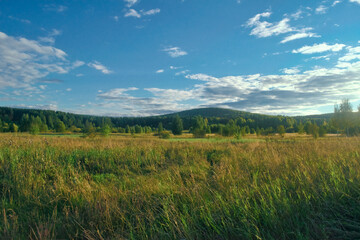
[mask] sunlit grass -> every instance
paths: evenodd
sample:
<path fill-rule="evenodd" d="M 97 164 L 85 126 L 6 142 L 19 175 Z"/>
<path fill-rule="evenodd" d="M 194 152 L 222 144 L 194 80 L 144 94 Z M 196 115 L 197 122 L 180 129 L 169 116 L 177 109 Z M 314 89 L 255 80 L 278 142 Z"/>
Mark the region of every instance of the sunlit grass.
<path fill-rule="evenodd" d="M 182 140 L 165 140 L 150 136 L 112 136 L 105 138 L 52 137 L 2 134 L 0 138 L 0 238 L 31 239 L 356 239 L 360 238 L 360 138 L 326 138 L 317 140 L 307 139 L 280 142 L 277 136 L 267 141 L 241 142 L 226 139 Z"/>

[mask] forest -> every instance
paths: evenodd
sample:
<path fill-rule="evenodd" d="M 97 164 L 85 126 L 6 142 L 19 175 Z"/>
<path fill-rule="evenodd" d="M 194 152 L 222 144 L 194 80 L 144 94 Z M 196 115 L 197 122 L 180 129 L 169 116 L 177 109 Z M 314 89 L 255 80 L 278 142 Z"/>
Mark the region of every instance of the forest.
<path fill-rule="evenodd" d="M 197 137 L 203 137 L 207 134 L 213 133 L 225 136 L 243 136 L 247 134 L 265 135 L 291 133 L 305 133 L 313 135 L 314 137 L 323 136 L 328 133 L 337 134 L 341 133 L 350 136 L 358 135 L 360 131 L 359 108 L 355 112 L 348 99 L 344 99 L 340 104 L 334 107 L 334 113 L 328 114 L 304 116 L 293 117 L 285 116 L 275 116 L 218 108 L 205 108 L 189 110 L 177 113 L 159 116 L 145 117 L 112 117 L 81 115 L 58 111 L 14 108 L 6 107 L 0 107 L 0 132 L 28 132 L 32 134 L 47 133 L 75 133 L 94 134 L 99 133 L 106 135 L 113 133 L 157 133 L 168 130 L 177 135 L 181 134 L 183 130 L 188 130 Z"/>

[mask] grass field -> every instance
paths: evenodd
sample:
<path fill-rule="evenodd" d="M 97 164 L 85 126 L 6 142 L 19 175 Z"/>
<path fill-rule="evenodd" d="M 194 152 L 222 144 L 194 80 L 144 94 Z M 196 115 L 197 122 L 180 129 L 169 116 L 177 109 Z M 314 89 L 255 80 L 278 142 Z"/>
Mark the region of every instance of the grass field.
<path fill-rule="evenodd" d="M 143 137 L 112 136 L 107 138 L 80 138 L 68 136 L 56 137 L 0 134 L 0 239 L 360 239 L 360 138 L 329 137 L 316 140 L 306 137 L 286 137 L 285 141 L 276 137 L 265 140 L 253 137 L 248 140 L 192 140 L 186 139 L 164 140 L 149 136 Z"/>

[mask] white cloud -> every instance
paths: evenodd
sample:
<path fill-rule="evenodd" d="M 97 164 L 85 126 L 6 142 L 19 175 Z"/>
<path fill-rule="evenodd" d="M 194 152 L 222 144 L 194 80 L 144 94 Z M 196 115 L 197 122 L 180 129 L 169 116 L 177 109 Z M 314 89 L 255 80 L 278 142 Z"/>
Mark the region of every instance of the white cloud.
<path fill-rule="evenodd" d="M 77 60 L 78 61 L 73 62 L 73 64 L 72 64 L 74 68 L 76 68 L 84 65 L 85 63 L 85 62 Z"/>
<path fill-rule="evenodd" d="M 39 39 L 38 37 L 39 41 L 46 43 L 53 44 L 55 43 L 55 38 L 51 37 L 39 37 Z"/>
<path fill-rule="evenodd" d="M 141 18 L 143 16 L 147 16 L 154 15 L 160 13 L 160 9 L 158 8 L 154 9 L 151 9 L 146 11 L 144 10 L 140 10 L 140 12 L 139 12 L 134 9 L 130 9 L 125 13 L 124 17 L 130 17 Z M 115 19 L 117 21 L 118 19 L 119 18 Z"/>
<path fill-rule="evenodd" d="M 67 88 L 66 91 L 69 92 L 73 90 L 71 88 Z"/>
<path fill-rule="evenodd" d="M 315 108 L 332 105 L 334 101 L 344 98 L 349 98 L 353 100 L 360 100 L 358 93 L 360 92 L 360 61 L 346 62 L 339 61 L 340 64 L 327 68 L 318 67 L 301 73 L 297 67 L 281 69 L 284 74 L 272 75 L 263 75 L 259 74 L 216 77 L 205 74 L 189 74 L 185 78 L 200 81 L 188 89 L 172 89 L 150 88 L 142 89 L 151 93 L 152 97 L 133 97 L 130 91 L 134 88 L 113 89 L 98 94 L 97 113 L 119 109 L 117 114 L 136 116 L 163 114 L 195 107 L 208 106 L 218 106 L 259 113 L 270 114 L 303 115 L 317 112 Z M 347 47 L 347 53 L 356 53 L 360 51 L 357 47 Z M 196 103 L 189 105 L 189 101 Z"/>
<path fill-rule="evenodd" d="M 263 17 L 267 17 L 266 18 L 270 17 L 272 13 L 270 12 L 266 12 L 255 15 L 253 18 L 249 19 L 246 24 L 247 27 L 254 27 L 251 31 L 250 35 L 254 35 L 260 38 L 263 38 L 281 34 L 294 31 L 295 29 L 291 27 L 288 23 L 290 20 L 289 18 L 285 18 L 280 21 L 276 23 L 270 23 L 266 21 L 261 21 L 259 20 Z"/>
<path fill-rule="evenodd" d="M 119 16 L 114 16 L 113 18 L 117 23 L 119 20 Z"/>
<path fill-rule="evenodd" d="M 350 0 L 350 2 L 352 2 L 360 4 L 360 0 Z"/>
<path fill-rule="evenodd" d="M 319 53 L 330 51 L 335 52 L 341 51 L 346 45 L 337 43 L 332 45 L 328 45 L 327 43 L 322 43 L 320 44 L 315 44 L 311 46 L 304 46 L 296 50 L 293 50 L 292 53 L 310 54 Z"/>
<path fill-rule="evenodd" d="M 92 63 L 88 63 L 88 66 L 95 69 L 100 71 L 104 74 L 110 74 L 113 72 L 111 71 L 105 66 L 99 62 L 97 61 L 93 61 Z"/>
<path fill-rule="evenodd" d="M 322 5 L 321 5 L 319 6 L 315 9 L 315 12 L 318 14 L 325 14 L 328 9 L 326 6 Z"/>
<path fill-rule="evenodd" d="M 347 53 L 342 57 L 339 58 L 339 61 L 342 62 L 349 62 L 355 60 L 360 60 L 360 47 L 348 47 L 347 49 L 348 53 Z"/>
<path fill-rule="evenodd" d="M 160 9 L 158 8 L 154 9 L 152 9 L 147 11 L 143 11 L 142 9 L 141 13 L 143 16 L 152 15 L 154 15 L 160 13 Z"/>
<path fill-rule="evenodd" d="M 300 71 L 297 67 L 293 67 L 291 68 L 285 68 L 281 70 L 283 73 L 290 75 L 294 74 L 298 74 Z"/>
<path fill-rule="evenodd" d="M 164 71 L 164 69 L 160 69 L 155 72 L 157 73 L 163 73 Z"/>
<path fill-rule="evenodd" d="M 103 92 L 99 94 L 98 93 L 98 97 L 105 99 L 120 99 L 124 97 L 124 96 L 128 96 L 126 92 L 130 91 L 134 91 L 139 89 L 135 87 L 131 87 L 129 88 L 121 88 L 111 89 L 111 90 L 107 92 Z"/>
<path fill-rule="evenodd" d="M 306 32 L 312 30 L 312 28 L 305 28 L 300 32 L 290 35 L 284 38 L 281 42 L 281 43 L 285 43 L 291 41 L 303 38 L 314 37 L 319 37 L 321 36 L 311 32 Z"/>
<path fill-rule="evenodd" d="M 309 60 L 316 60 L 323 59 L 329 61 L 330 59 L 331 54 L 326 54 L 328 55 L 317 56 L 311 57 Z M 304 60 L 307 61 L 308 61 L 308 60 Z"/>
<path fill-rule="evenodd" d="M 169 68 L 172 70 L 180 69 L 184 67 L 180 67 L 170 66 Z"/>
<path fill-rule="evenodd" d="M 181 101 L 188 100 L 193 98 L 193 92 L 191 89 L 190 91 L 173 89 L 168 89 L 150 88 L 145 88 L 144 90 L 151 92 L 154 96 L 161 98 L 165 100 L 168 99 L 172 99 L 169 101 Z"/>
<path fill-rule="evenodd" d="M 141 18 L 141 16 L 137 11 L 133 9 L 129 9 L 125 14 L 124 17 L 130 17 Z"/>
<path fill-rule="evenodd" d="M 291 32 L 297 32 L 284 38 L 280 43 L 285 43 L 291 41 L 302 38 L 311 37 L 318 37 L 318 35 L 310 31 L 314 29 L 310 28 L 299 28 L 293 27 L 289 25 L 290 20 L 287 16 L 280 21 L 275 23 L 271 23 L 266 21 L 261 21 L 261 18 L 269 18 L 272 13 L 270 12 L 263 12 L 265 13 L 260 13 L 251 18 L 246 22 L 245 26 L 252 29 L 249 35 L 253 35 L 259 38 L 264 38 L 274 36 Z M 301 17 L 302 11 L 298 10 L 296 13 L 291 15 L 292 18 L 297 19 Z"/>
<path fill-rule="evenodd" d="M 131 7 L 139 1 L 137 0 L 124 0 L 126 4 L 127 7 Z"/>
<path fill-rule="evenodd" d="M 342 2 L 340 0 L 336 0 L 332 3 L 332 7 L 336 6 L 338 4 Z"/>
<path fill-rule="evenodd" d="M 178 47 L 167 47 L 169 48 L 164 48 L 163 51 L 167 52 L 170 56 L 174 58 L 186 55 L 188 54 L 187 52 L 182 50 Z"/>
<path fill-rule="evenodd" d="M 176 71 L 175 76 L 184 75 L 190 72 L 190 70 L 182 70 L 184 71 L 177 72 Z"/>
<path fill-rule="evenodd" d="M 67 54 L 60 49 L 50 46 L 45 45 L 35 40 L 31 40 L 21 37 L 12 37 L 0 31 L 0 88 L 21 88 L 26 89 L 30 92 L 36 90 L 31 86 L 40 79 L 44 78 L 51 73 L 56 73 L 61 74 L 68 73 L 71 69 L 76 68 L 66 59 Z"/>
<path fill-rule="evenodd" d="M 39 41 L 46 43 L 53 44 L 55 43 L 55 37 L 61 35 L 62 33 L 63 32 L 57 29 L 53 29 L 49 32 L 48 32 L 47 36 L 43 37 L 38 37 Z"/>
<path fill-rule="evenodd" d="M 303 11 L 299 9 L 298 11 L 292 14 L 291 13 L 291 17 L 295 20 L 299 20 L 298 19 L 302 18 Z"/>

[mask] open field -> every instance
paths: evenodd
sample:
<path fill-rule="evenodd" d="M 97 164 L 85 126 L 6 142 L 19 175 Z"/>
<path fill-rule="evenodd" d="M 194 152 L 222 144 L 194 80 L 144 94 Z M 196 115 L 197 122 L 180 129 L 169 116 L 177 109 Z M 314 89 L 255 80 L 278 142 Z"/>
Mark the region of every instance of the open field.
<path fill-rule="evenodd" d="M 79 138 L 64 136 L 58 137 L 0 134 L 0 239 L 204 239 L 360 239 L 360 138 L 329 137 L 315 140 L 305 136 L 300 137 L 288 135 L 283 140 L 277 136 L 265 139 L 258 139 L 254 136 L 238 142 L 226 139 L 193 141 L 188 138 L 163 140 L 150 136 L 113 136 L 106 138 Z"/>

